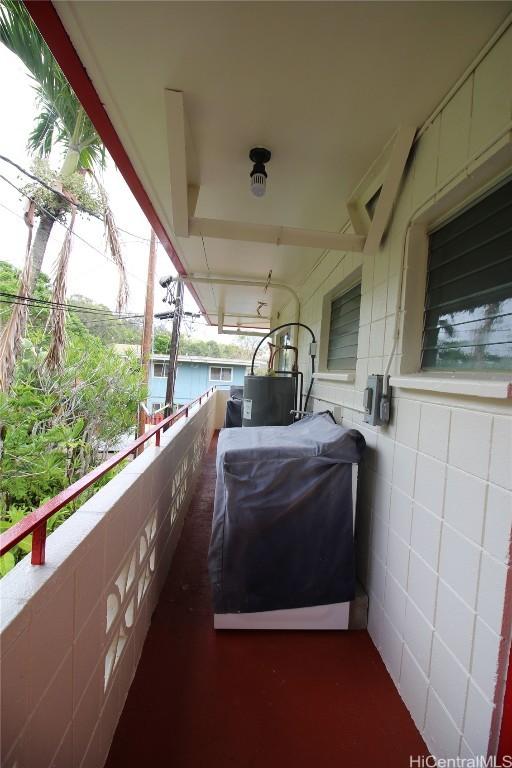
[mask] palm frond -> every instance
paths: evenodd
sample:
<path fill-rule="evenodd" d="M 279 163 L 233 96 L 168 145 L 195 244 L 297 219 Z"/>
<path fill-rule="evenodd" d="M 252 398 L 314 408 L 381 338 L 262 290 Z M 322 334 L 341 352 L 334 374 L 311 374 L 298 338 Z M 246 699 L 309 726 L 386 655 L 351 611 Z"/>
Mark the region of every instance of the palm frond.
<path fill-rule="evenodd" d="M 104 146 L 93 125 L 33 21 L 24 4 L 18 0 L 0 0 L 0 41 L 23 61 L 33 79 L 41 112 L 36 121 L 36 125 L 29 138 L 28 149 L 44 156 L 48 155 L 52 141 L 58 142 L 78 152 L 86 164 L 82 167 L 90 168 L 94 165 L 104 166 Z"/>
<path fill-rule="evenodd" d="M 51 338 L 50 346 L 44 363 L 49 371 L 61 369 L 64 356 L 66 339 L 65 335 L 66 313 L 62 308 L 66 298 L 67 273 L 72 246 L 72 239 L 73 229 L 76 217 L 76 207 L 72 205 L 70 223 L 58 258 L 55 276 L 52 289 L 52 300 L 53 304 L 49 320 L 49 326 Z"/>
<path fill-rule="evenodd" d="M 106 243 L 108 247 L 111 257 L 118 269 L 119 277 L 118 292 L 116 304 L 116 311 L 120 314 L 126 307 L 129 294 L 127 275 L 122 253 L 118 230 L 112 210 L 110 206 L 106 190 L 96 175 L 93 175 L 100 193 L 102 203 Z"/>
<path fill-rule="evenodd" d="M 27 303 L 19 303 L 13 304 L 10 317 L 0 336 L 0 391 L 7 392 L 11 385 L 17 360 L 25 333 L 29 308 Z M 32 266 L 31 251 L 35 206 L 32 201 L 25 215 L 28 232 L 24 266 L 18 288 L 18 295 L 25 296 L 29 294 Z"/>
<path fill-rule="evenodd" d="M 91 171 L 94 167 L 104 169 L 106 166 L 106 151 L 103 143 L 91 143 L 86 146 L 82 145 L 80 153 L 80 167 Z"/>
<path fill-rule="evenodd" d="M 35 124 L 29 136 L 27 145 L 30 152 L 40 155 L 42 157 L 49 157 L 52 147 L 54 143 L 55 136 L 60 134 L 58 121 L 54 112 L 49 112 L 44 106 L 41 111 L 37 116 L 35 120 Z"/>
<path fill-rule="evenodd" d="M 35 81 L 38 97 L 44 101 L 46 106 L 55 105 L 56 100 L 62 102 L 65 98 L 76 97 L 23 3 L 16 0 L 2 0 L 0 7 L 0 41 L 10 50 L 20 58 L 27 68 Z"/>

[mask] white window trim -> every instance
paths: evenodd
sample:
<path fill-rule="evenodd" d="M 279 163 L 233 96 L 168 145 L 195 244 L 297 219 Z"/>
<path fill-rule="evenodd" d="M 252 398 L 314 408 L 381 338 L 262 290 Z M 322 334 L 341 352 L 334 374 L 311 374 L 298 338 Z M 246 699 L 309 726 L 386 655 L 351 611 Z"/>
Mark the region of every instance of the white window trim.
<path fill-rule="evenodd" d="M 339 372 L 340 373 L 330 372 L 326 372 L 321 371 L 313 373 L 313 379 L 341 382 L 351 383 L 355 381 L 355 371 Z"/>
<path fill-rule="evenodd" d="M 429 232 L 441 225 L 447 220 L 470 205 L 510 175 L 509 169 L 505 173 L 489 175 L 484 183 L 476 184 L 473 178 L 466 179 L 426 209 L 421 211 L 417 218 L 412 220 L 405 255 L 403 301 L 400 320 L 400 348 L 401 354 L 398 375 L 390 375 L 390 385 L 403 389 L 418 390 L 488 399 L 512 399 L 512 377 L 507 373 L 499 374 L 480 371 L 441 371 L 437 372 L 421 370 L 424 307 L 425 303 L 428 257 Z"/>
<path fill-rule="evenodd" d="M 233 366 L 221 365 L 214 365 L 209 367 L 209 381 L 221 383 L 228 384 L 233 382 Z M 218 368 L 222 371 L 223 369 L 231 371 L 231 376 L 229 380 L 220 378 L 220 379 L 216 378 L 212 378 L 212 368 Z"/>
<path fill-rule="evenodd" d="M 488 399 L 512 399 L 512 383 L 509 378 L 497 379 L 484 379 L 480 377 L 468 378 L 461 378 L 458 373 L 436 376 L 432 376 L 430 372 L 416 374 L 394 376 L 390 376 L 390 385 L 399 388 L 413 390 L 420 390 L 440 393 L 462 395 Z"/>

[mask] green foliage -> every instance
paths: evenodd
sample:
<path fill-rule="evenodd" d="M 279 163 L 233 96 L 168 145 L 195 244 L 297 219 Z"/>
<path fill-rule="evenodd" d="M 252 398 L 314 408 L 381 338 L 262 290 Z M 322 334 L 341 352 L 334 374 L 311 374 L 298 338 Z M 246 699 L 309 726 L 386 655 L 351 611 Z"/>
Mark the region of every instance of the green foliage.
<path fill-rule="evenodd" d="M 91 334 L 77 316 L 71 315 L 68 325 L 68 343 L 62 372 L 50 374 L 43 364 L 49 341 L 37 309 L 31 308 L 27 335 L 11 391 L 0 395 L 0 421 L 3 437 L 0 447 L 0 527 L 5 530 L 103 461 L 122 437 L 133 430 L 136 421 L 137 405 L 145 396 L 140 365 L 137 355 L 119 357 L 99 336 Z M 17 287 L 17 270 L 0 261 L 0 290 L 15 294 Z M 48 525 L 50 532 L 73 512 L 76 505 L 85 502 L 84 495 L 51 518 Z M 41 274 L 35 291 L 42 299 L 48 296 L 48 279 Z M 31 544 L 26 539 L 12 551 L 16 562 L 29 550 Z M 13 566 L 11 558 L 0 559 L 0 576 Z M 102 485 L 118 471 L 117 467 L 102 480 Z"/>
<path fill-rule="evenodd" d="M 0 558 L 0 578 L 13 568 L 16 562 L 14 555 L 10 552 L 8 552 Z"/>
<path fill-rule="evenodd" d="M 68 303 L 81 306 L 85 309 L 101 309 L 106 314 L 95 314 L 85 311 L 75 310 L 72 317 L 77 317 L 86 329 L 106 343 L 131 344 L 140 344 L 142 331 L 142 318 L 122 319 L 104 305 L 96 303 L 89 298 L 79 295 L 74 295 L 69 298 Z"/>
<path fill-rule="evenodd" d="M 153 352 L 156 354 L 168 354 L 170 345 L 171 335 L 170 333 L 164 330 L 156 330 L 154 334 L 153 345 Z"/>
<path fill-rule="evenodd" d="M 13 295 L 18 295 L 19 287 L 20 271 L 6 262 L 0 260 L 0 291 L 6 293 Z M 41 306 L 31 306 L 29 310 L 29 320 L 35 329 L 43 330 L 46 324 L 48 317 L 48 308 Z M 50 279 L 42 272 L 39 276 L 32 294 L 35 298 L 48 301 L 51 296 L 51 290 Z M 5 296 L 0 295 L 0 332 L 9 319 L 11 312 L 13 299 Z"/>
<path fill-rule="evenodd" d="M 184 334 L 180 337 L 179 354 L 184 355 L 206 357 L 213 357 L 229 359 L 239 359 L 246 360 L 250 359 L 254 347 L 257 340 L 252 337 L 243 336 L 237 337 L 237 343 L 224 343 L 214 340 L 205 340 Z M 167 354 L 169 350 L 171 335 L 168 331 L 160 327 L 155 331 L 153 345 L 153 352 L 156 354 Z"/>
<path fill-rule="evenodd" d="M 180 341 L 179 354 L 184 355 L 233 359 L 248 359 L 249 356 L 247 346 L 239 343 L 233 344 L 220 343 L 215 340 L 205 340 L 182 335 Z M 169 345 L 167 341 L 167 347 L 162 353 L 167 352 Z M 155 347 L 155 352 L 159 352 Z"/>
<path fill-rule="evenodd" d="M 7 292 L 13 294 L 17 294 L 19 285 L 20 274 L 20 270 L 5 261 L 0 261 L 0 291 Z M 51 285 L 50 280 L 45 274 L 41 273 L 39 277 L 32 295 L 36 298 L 40 299 L 49 300 L 51 293 Z"/>

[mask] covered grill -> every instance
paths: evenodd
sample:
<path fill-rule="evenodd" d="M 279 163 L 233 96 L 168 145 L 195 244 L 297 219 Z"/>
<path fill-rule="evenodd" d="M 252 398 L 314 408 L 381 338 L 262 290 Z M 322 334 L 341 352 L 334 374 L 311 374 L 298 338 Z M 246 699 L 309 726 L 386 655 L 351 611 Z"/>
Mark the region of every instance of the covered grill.
<path fill-rule="evenodd" d="M 217 480 L 209 559 L 209 568 L 216 614 L 268 612 L 342 603 L 353 600 L 355 588 L 353 535 L 352 465 L 359 462 L 365 447 L 364 437 L 357 430 L 348 430 L 336 424 L 329 414 L 315 414 L 287 427 L 261 427 L 225 430 L 220 433 L 217 456 Z"/>

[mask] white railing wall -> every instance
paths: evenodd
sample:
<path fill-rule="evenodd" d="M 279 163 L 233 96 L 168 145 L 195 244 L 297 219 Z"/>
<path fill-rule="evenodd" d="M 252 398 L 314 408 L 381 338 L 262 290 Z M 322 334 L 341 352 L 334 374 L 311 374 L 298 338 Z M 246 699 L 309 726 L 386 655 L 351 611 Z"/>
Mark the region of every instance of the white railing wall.
<path fill-rule="evenodd" d="M 47 539 L 47 564 L 33 567 L 27 557 L 1 580 L 1 762 L 2 768 L 99 768 L 103 766 L 133 678 L 159 594 L 165 580 L 201 466 L 201 460 L 210 443 L 215 428 L 222 426 L 224 394 L 216 392 L 163 434 L 160 448 L 150 447 L 90 499 Z"/>

